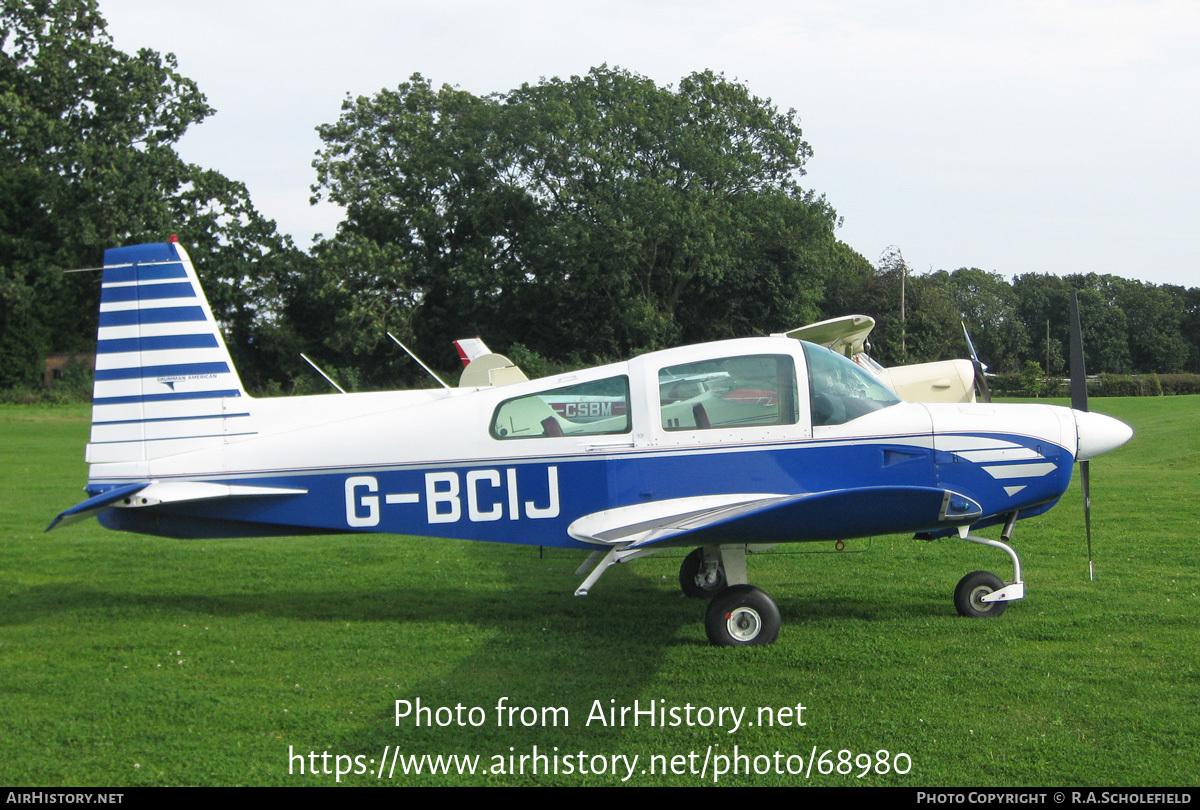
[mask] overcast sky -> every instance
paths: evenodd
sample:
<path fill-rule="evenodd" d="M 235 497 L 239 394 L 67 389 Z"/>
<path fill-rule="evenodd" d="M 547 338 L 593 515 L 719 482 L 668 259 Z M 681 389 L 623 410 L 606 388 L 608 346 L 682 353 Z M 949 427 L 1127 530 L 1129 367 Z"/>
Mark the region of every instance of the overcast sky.
<path fill-rule="evenodd" d="M 217 113 L 187 134 L 178 148 L 185 159 L 245 182 L 258 209 L 305 248 L 316 233 L 333 234 L 341 214 L 335 206 L 309 206 L 312 158 L 321 145 L 314 127 L 337 120 L 342 98 L 394 87 L 414 73 L 479 94 L 505 91 L 543 77 L 578 75 L 597 65 L 618 66 L 669 85 L 696 70 L 711 69 L 744 82 L 754 94 L 797 111 L 814 153 L 804 185 L 823 194 L 845 220 L 838 236 L 873 262 L 893 244 L 916 271 L 972 266 L 1002 274 L 1095 272 L 1200 287 L 1200 5 L 1190 0 L 1146 2 L 895 0 L 624 2 L 405 0 L 99 0 L 116 45 L 129 53 L 143 47 L 177 54 L 181 72 L 196 81 Z"/>

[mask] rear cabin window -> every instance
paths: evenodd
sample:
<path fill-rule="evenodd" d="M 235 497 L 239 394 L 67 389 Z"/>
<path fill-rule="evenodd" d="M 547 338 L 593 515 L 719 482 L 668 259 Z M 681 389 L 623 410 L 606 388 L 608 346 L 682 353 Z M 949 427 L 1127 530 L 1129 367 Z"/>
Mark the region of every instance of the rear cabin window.
<path fill-rule="evenodd" d="M 662 427 L 669 431 L 784 425 L 794 424 L 798 421 L 796 384 L 793 358 L 786 355 L 757 355 L 721 358 L 662 368 L 659 373 L 660 404 Z"/>
<path fill-rule="evenodd" d="M 615 434 L 630 432 L 628 377 L 620 376 L 558 388 L 503 401 L 495 410 L 490 430 L 492 436 L 498 439 L 514 439 Z"/>

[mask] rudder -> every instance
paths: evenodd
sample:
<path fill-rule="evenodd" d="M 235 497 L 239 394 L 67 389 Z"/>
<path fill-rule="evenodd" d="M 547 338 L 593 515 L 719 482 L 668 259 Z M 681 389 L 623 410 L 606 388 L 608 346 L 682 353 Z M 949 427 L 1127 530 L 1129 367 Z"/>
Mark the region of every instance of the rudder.
<path fill-rule="evenodd" d="M 89 463 L 144 461 L 201 449 L 254 434 L 250 403 L 186 251 L 175 241 L 110 249 L 105 252 L 97 343 L 91 438 L 86 456 Z"/>

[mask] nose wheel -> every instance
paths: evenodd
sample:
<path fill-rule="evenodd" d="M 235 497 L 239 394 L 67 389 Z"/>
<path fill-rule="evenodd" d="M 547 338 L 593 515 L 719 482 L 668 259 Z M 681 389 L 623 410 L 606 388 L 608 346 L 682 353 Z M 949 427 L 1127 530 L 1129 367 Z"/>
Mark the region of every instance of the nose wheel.
<path fill-rule="evenodd" d="M 1001 537 L 1003 542 L 987 539 L 970 534 L 967 526 L 959 528 L 961 539 L 1002 550 L 1008 554 L 1014 566 L 1014 581 L 1007 584 L 994 574 L 987 571 L 975 571 L 962 578 L 955 589 L 954 598 L 955 608 L 961 616 L 972 618 L 994 617 L 1003 614 L 1009 601 L 1018 600 L 1024 597 L 1024 583 L 1022 579 L 1020 561 L 1015 551 L 1009 544 L 1018 514 L 1014 512 L 1008 516 Z"/>
<path fill-rule="evenodd" d="M 989 571 L 975 571 L 963 577 L 955 588 L 954 599 L 955 607 L 960 615 L 971 618 L 993 617 L 1001 615 L 1007 607 L 1007 601 L 984 601 L 986 597 L 1003 589 L 1005 584 L 999 577 Z"/>

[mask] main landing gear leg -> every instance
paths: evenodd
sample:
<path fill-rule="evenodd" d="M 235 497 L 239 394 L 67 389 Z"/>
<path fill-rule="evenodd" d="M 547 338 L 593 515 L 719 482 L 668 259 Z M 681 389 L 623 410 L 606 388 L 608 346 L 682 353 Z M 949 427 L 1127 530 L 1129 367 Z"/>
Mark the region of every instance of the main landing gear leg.
<path fill-rule="evenodd" d="M 745 545 L 699 547 L 686 557 L 680 569 L 680 583 L 685 595 L 709 598 L 705 618 L 706 634 L 712 644 L 720 646 L 746 646 L 771 644 L 777 639 L 781 623 L 779 608 L 763 590 L 747 584 Z M 635 549 L 613 548 L 594 551 L 576 572 L 587 577 L 575 592 L 579 596 L 584 596 L 610 566 L 653 553 L 658 549 Z"/>
<path fill-rule="evenodd" d="M 960 615 L 971 618 L 994 617 L 1003 614 L 1008 601 L 1024 598 L 1024 585 L 1019 558 L 1008 542 L 1010 542 L 1017 515 L 1015 511 L 1009 514 L 1001 535 L 1002 541 L 996 541 L 969 534 L 969 527 L 961 527 L 959 532 L 962 539 L 1003 550 L 1010 556 L 1014 569 L 1014 581 L 1006 585 L 1000 578 L 988 571 L 975 571 L 965 576 L 957 585 L 954 596 L 955 606 Z"/>

